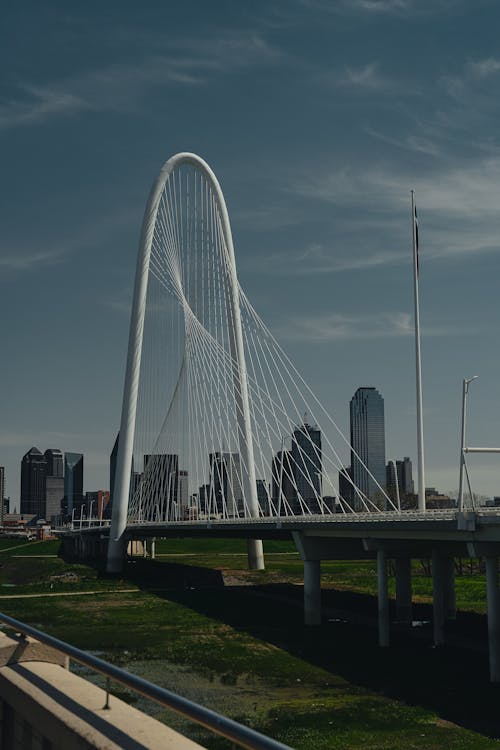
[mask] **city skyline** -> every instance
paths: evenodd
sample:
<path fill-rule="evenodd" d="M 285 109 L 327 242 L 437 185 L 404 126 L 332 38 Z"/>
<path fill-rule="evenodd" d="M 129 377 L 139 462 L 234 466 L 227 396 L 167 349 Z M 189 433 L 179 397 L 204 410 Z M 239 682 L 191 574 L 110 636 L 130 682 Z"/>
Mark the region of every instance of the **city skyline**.
<path fill-rule="evenodd" d="M 458 487 L 461 378 L 479 373 L 469 398 L 469 444 L 495 445 L 500 406 L 496 397 L 498 361 L 494 307 L 500 221 L 494 197 L 500 177 L 496 115 L 500 53 L 494 32 L 500 13 L 494 3 L 339 2 L 330 6 L 310 0 L 239 7 L 225 2 L 208 14 L 202 2 L 173 3 L 168 9 L 153 4 L 145 14 L 126 1 L 103 18 L 96 4 L 64 13 L 56 2 L 9 9 L 2 32 L 3 94 L 0 116 L 5 181 L 10 187 L 3 204 L 0 267 L 2 318 L 8 321 L 0 388 L 7 395 L 0 434 L 0 457 L 14 502 L 19 499 L 18 462 L 31 445 L 61 445 L 84 452 L 89 489 L 107 486 L 109 448 L 118 431 L 133 274 L 141 218 L 149 187 L 165 157 L 185 148 L 201 153 L 215 169 L 228 199 L 240 284 L 312 388 L 348 434 L 347 402 L 361 380 L 378 384 L 386 401 L 388 456 L 416 455 L 414 360 L 412 333 L 410 188 L 415 188 L 420 227 L 420 274 L 426 485 L 449 491 Z M 470 461 L 471 482 L 478 494 L 499 494 L 497 458 L 477 456 Z M 27 53 L 20 58 L 15 47 L 16 29 L 26 41 Z M 41 323 L 57 325 L 57 337 L 40 336 Z M 200 107 L 210 112 L 209 123 L 199 125 Z M 426 53 L 413 65 L 424 38 Z M 399 47 L 388 42 L 395 37 L 405 40 Z"/>

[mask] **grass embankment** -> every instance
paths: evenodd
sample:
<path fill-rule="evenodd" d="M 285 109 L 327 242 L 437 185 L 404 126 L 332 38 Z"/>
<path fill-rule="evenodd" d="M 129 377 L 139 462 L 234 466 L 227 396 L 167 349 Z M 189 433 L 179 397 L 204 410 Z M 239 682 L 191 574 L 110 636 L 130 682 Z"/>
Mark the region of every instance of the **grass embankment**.
<path fill-rule="evenodd" d="M 476 749 L 499 747 L 498 742 L 444 720 L 476 726 L 495 714 L 499 693 L 487 683 L 487 672 L 467 654 L 429 649 L 428 644 L 397 638 L 393 649 L 378 650 L 375 631 L 332 621 L 312 630 L 303 627 L 299 593 L 294 585 L 302 580 L 302 564 L 289 544 L 277 543 L 267 549 L 266 572 L 246 572 L 245 544 L 227 540 L 181 540 L 157 542 L 158 562 L 140 561 L 129 564 L 122 580 L 109 580 L 87 565 L 67 565 L 55 555 L 55 543 L 19 544 L 9 539 L 11 549 L 0 543 L 0 593 L 43 593 L 102 590 L 93 597 L 64 596 L 1 600 L 0 609 L 80 647 L 96 651 L 142 675 L 249 724 L 301 750 L 366 747 L 375 750 L 425 748 Z M 360 592 L 372 594 L 376 585 L 373 562 L 334 563 L 325 563 L 323 581 Z M 476 585 L 463 581 L 473 607 L 481 608 Z M 193 729 L 189 732 L 213 748 L 224 746 Z M 222 586 L 222 576 L 236 580 L 249 585 Z M 120 588 L 141 587 L 136 593 L 120 593 Z M 72 584 L 64 580 L 64 574 L 74 576 Z M 194 545 L 204 550 L 194 555 Z"/>

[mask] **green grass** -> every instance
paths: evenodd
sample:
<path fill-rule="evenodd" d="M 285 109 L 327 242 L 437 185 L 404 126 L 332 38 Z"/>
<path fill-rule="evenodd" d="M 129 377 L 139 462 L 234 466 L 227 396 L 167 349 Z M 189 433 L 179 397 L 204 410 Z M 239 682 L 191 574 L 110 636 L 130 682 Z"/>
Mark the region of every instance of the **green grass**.
<path fill-rule="evenodd" d="M 499 696 L 488 683 L 483 661 L 474 654 L 430 650 L 425 643 L 396 640 L 392 649 L 379 650 L 374 631 L 341 623 L 328 623 L 312 630 L 302 626 L 301 591 L 293 584 L 302 583 L 303 565 L 290 543 L 267 546 L 266 571 L 247 571 L 244 540 L 163 540 L 156 545 L 168 557 L 156 562 L 138 560 L 128 565 L 121 580 L 106 577 L 99 569 L 53 558 L 58 542 L 28 543 L 13 551 L 0 544 L 0 584 L 0 593 L 51 593 L 100 589 L 97 595 L 1 600 L 0 609 L 83 649 L 98 651 L 113 661 L 152 679 L 175 691 L 177 674 L 186 669 L 192 677 L 178 689 L 184 691 L 201 683 L 206 684 L 209 704 L 211 687 L 228 695 L 223 711 L 300 750 L 343 749 L 398 750 L 402 748 L 469 750 L 500 747 L 497 741 L 457 725 L 463 722 L 481 727 L 482 717 L 495 716 Z M 323 586 L 342 597 L 350 592 L 371 597 L 377 592 L 374 561 L 327 561 L 322 564 Z M 484 612 L 484 575 L 457 577 L 457 600 L 464 609 Z M 431 583 L 417 562 L 414 571 L 414 589 L 418 600 L 430 601 Z M 228 745 L 190 728 L 191 736 L 214 750 Z M 213 570 L 234 581 L 253 585 L 224 586 Z M 137 586 L 143 589 L 133 593 L 120 592 L 120 588 Z M 30 549 L 31 558 L 15 556 Z M 64 581 L 69 573 L 74 582 Z"/>
<path fill-rule="evenodd" d="M 346 750 L 364 747 L 372 749 L 420 748 L 483 749 L 497 747 L 499 743 L 442 721 L 434 711 L 411 705 L 361 687 L 335 672 L 335 661 L 338 648 L 353 647 L 353 642 L 328 646 L 328 631 L 315 633 L 324 655 L 324 665 L 316 664 L 309 654 L 299 655 L 297 647 L 308 635 L 301 623 L 301 613 L 271 602 L 261 609 L 245 592 L 235 595 L 222 589 L 218 591 L 178 592 L 177 601 L 142 592 L 111 597 L 109 593 L 99 594 L 91 600 L 73 597 L 55 599 L 13 600 L 5 603 L 4 610 L 82 648 L 103 651 L 114 661 L 134 671 L 134 662 L 163 660 L 192 668 L 194 683 L 197 675 L 230 686 L 234 717 L 300 750 L 335 748 Z M 253 709 L 238 698 L 238 684 L 246 693 L 250 684 L 256 686 Z M 288 626 L 288 647 L 278 645 L 284 616 Z M 219 741 L 209 740 L 207 747 L 223 747 Z M 204 612 L 219 612 L 218 619 Z"/>
<path fill-rule="evenodd" d="M 247 548 L 246 540 L 240 539 L 214 538 L 211 537 L 195 539 L 191 538 L 171 539 L 157 539 L 156 544 L 156 553 L 161 555 L 164 554 L 172 555 L 179 554 L 212 555 L 232 553 L 237 554 L 246 554 Z M 290 541 L 284 541 L 266 540 L 264 543 L 264 550 L 271 553 L 282 552 L 296 552 L 295 545 Z"/>

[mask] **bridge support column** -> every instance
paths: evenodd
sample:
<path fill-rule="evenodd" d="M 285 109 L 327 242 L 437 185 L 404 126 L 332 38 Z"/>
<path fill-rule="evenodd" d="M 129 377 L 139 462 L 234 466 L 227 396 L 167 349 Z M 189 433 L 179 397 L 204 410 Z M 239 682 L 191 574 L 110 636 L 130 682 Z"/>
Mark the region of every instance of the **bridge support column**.
<path fill-rule="evenodd" d="M 150 541 L 150 558 L 154 560 L 155 558 L 155 547 L 156 539 L 154 538 L 153 537 Z"/>
<path fill-rule="evenodd" d="M 389 609 L 388 586 L 387 561 L 386 552 L 380 548 L 377 552 L 378 597 L 378 622 L 379 646 L 388 648 L 390 639 L 390 624 Z"/>
<path fill-rule="evenodd" d="M 446 621 L 454 621 L 456 618 L 456 601 L 455 578 L 455 563 L 453 557 L 447 557 L 443 560 L 444 574 L 444 617 Z"/>
<path fill-rule="evenodd" d="M 262 540 L 252 539 L 248 539 L 247 542 L 248 566 L 250 570 L 262 570 L 265 568 L 263 548 Z"/>
<path fill-rule="evenodd" d="M 396 596 L 396 617 L 398 621 L 407 625 L 411 625 L 412 619 L 412 590 L 411 567 L 411 558 L 397 558 L 394 560 L 395 570 Z"/>
<path fill-rule="evenodd" d="M 432 553 L 432 567 L 433 589 L 433 637 L 435 646 L 443 645 L 445 641 L 444 631 L 445 611 L 445 562 L 443 558 L 435 548 Z"/>
<path fill-rule="evenodd" d="M 488 622 L 489 656 L 490 681 L 495 683 L 500 682 L 500 595 L 498 585 L 498 574 L 499 570 L 498 557 L 494 556 L 485 557 L 486 572 L 487 594 Z"/>
<path fill-rule="evenodd" d="M 304 621 L 306 625 L 321 625 L 321 587 L 320 583 L 321 579 L 320 560 L 303 560 L 304 570 Z"/>

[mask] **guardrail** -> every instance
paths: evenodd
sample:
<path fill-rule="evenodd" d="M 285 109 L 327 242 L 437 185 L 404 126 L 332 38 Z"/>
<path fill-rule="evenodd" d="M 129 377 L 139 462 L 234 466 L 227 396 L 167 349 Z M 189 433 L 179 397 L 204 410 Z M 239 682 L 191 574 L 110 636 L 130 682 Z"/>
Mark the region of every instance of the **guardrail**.
<path fill-rule="evenodd" d="M 457 508 L 449 509 L 431 509 L 427 511 L 382 511 L 370 513 L 363 512 L 347 514 L 311 514 L 303 515 L 246 517 L 224 518 L 205 518 L 185 520 L 147 520 L 129 519 L 128 525 L 132 527 L 137 526 L 159 527 L 167 525 L 187 527 L 202 527 L 222 525 L 274 525 L 279 528 L 282 524 L 309 523 L 339 524 L 372 522 L 377 523 L 383 521 L 398 522 L 405 521 L 456 520 L 457 516 Z"/>
<path fill-rule="evenodd" d="M 107 677 L 106 692 L 106 707 L 108 707 L 110 684 L 111 680 L 119 683 L 155 702 L 182 715 L 192 721 L 244 748 L 251 750 L 291 750 L 291 748 L 241 724 L 146 680 L 62 641 L 3 613 L 0 613 L 0 622 L 6 625 L 22 635 L 29 635 L 41 642 L 66 655 L 71 659 Z"/>
<path fill-rule="evenodd" d="M 204 518 L 184 520 L 147 520 L 129 519 L 127 526 L 131 528 L 139 528 L 144 527 L 161 529 L 166 526 L 185 528 L 215 528 L 219 526 L 242 526 L 249 525 L 254 526 L 265 525 L 280 528 L 286 527 L 292 524 L 333 524 L 337 525 L 388 522 L 395 523 L 408 522 L 457 521 L 460 514 L 456 507 L 446 509 L 429 509 L 425 511 L 412 510 L 402 511 L 385 511 L 352 513 L 294 515 L 277 517 L 273 516 L 222 518 Z M 84 519 L 81 524 L 77 518 L 71 526 L 63 530 L 83 531 L 90 529 L 102 528 L 107 530 L 110 525 L 110 521 L 100 522 Z M 461 513 L 474 513 L 477 518 L 483 517 L 488 518 L 497 517 L 500 523 L 500 507 L 481 507 L 474 510 L 466 509 Z"/>

